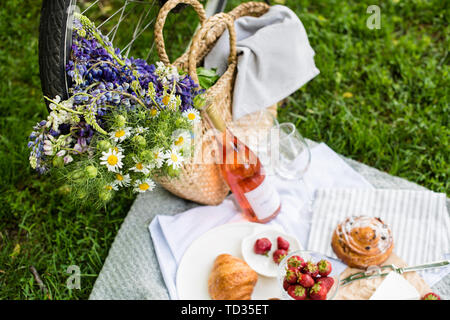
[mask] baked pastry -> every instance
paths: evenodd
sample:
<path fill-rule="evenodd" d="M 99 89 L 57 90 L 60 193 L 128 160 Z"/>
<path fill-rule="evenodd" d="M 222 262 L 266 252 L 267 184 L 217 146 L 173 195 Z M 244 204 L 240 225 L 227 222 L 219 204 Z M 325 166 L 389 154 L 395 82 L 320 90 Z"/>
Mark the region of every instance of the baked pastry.
<path fill-rule="evenodd" d="M 358 217 L 350 217 L 338 225 L 333 234 L 331 244 L 334 251 L 338 258 L 351 267 L 360 268 L 364 269 L 372 265 L 378 265 L 384 262 L 390 255 L 393 249 L 393 239 L 391 231 L 387 225 L 379 218 L 360 216 Z"/>
<path fill-rule="evenodd" d="M 246 262 L 238 258 L 228 254 L 221 254 L 216 258 L 211 272 L 209 277 L 208 286 L 210 297 L 214 300 L 250 300 L 255 285 L 258 279 L 258 276 L 256 272 L 250 268 Z"/>

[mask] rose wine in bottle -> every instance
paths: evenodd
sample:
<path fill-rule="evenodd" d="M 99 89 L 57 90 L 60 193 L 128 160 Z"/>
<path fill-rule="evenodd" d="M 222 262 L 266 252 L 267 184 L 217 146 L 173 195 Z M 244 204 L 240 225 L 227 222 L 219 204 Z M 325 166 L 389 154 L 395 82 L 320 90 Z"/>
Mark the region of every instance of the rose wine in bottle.
<path fill-rule="evenodd" d="M 258 157 L 227 128 L 223 120 L 212 116 L 210 119 L 215 127 L 223 133 L 216 136 L 222 152 L 220 162 L 222 174 L 247 219 L 254 222 L 266 223 L 276 217 L 280 211 L 281 207 L 280 196 L 265 174 L 264 169 Z"/>

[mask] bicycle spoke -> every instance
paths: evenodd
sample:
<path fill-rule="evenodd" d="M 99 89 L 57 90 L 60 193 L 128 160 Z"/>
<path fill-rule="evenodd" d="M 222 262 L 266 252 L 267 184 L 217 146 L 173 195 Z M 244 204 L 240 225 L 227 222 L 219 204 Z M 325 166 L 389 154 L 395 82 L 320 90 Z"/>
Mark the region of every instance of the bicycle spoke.
<path fill-rule="evenodd" d="M 155 19 L 154 17 L 139 33 L 133 40 L 124 47 L 122 51 L 126 50 L 136 39 L 137 38 L 152 24 Z"/>
<path fill-rule="evenodd" d="M 115 12 L 111 15 L 99 25 L 96 27 L 100 28 L 109 21 L 120 12 L 123 12 L 124 8 L 125 8 L 126 4 L 120 8 Z"/>
<path fill-rule="evenodd" d="M 147 5 L 150 3 L 147 1 L 131 0 L 129 0 L 129 2 L 139 3 L 142 4 Z M 152 6 L 154 3 L 153 1 L 153 3 Z"/>
<path fill-rule="evenodd" d="M 86 11 L 87 11 L 91 8 L 100 1 L 98 0 L 95 1 L 87 8 L 80 14 L 83 14 L 84 15 Z"/>
<path fill-rule="evenodd" d="M 119 22 L 117 24 L 115 28 L 115 30 L 112 36 L 111 42 L 113 42 L 114 39 L 120 24 L 123 20 L 122 17 L 129 0 L 126 0 L 122 10 L 120 18 L 119 17 Z"/>
<path fill-rule="evenodd" d="M 141 24 L 145 11 L 143 11 L 140 16 L 138 21 L 133 32 L 132 39 L 131 41 L 133 42 L 136 37 L 136 33 L 137 34 L 139 29 L 141 25 Z M 128 49 L 124 54 L 125 57 L 128 57 L 129 52 L 131 48 L 131 44 L 128 48 Z M 147 15 L 146 16 L 147 18 Z"/>
<path fill-rule="evenodd" d="M 127 46 L 129 46 L 125 54 L 125 57 L 128 57 L 129 53 L 131 49 L 132 45 L 138 36 L 146 29 L 140 30 L 139 29 L 141 25 L 142 21 L 145 21 L 149 15 L 150 12 L 153 7 L 154 1 L 152 5 L 148 10 L 147 10 L 144 18 L 142 20 L 142 18 L 144 15 L 144 10 L 140 17 L 135 29 L 133 33 L 133 37 L 131 41 Z M 138 34 L 139 31 L 139 35 Z"/>
<path fill-rule="evenodd" d="M 111 34 L 118 29 L 118 27 L 122 21 L 130 15 L 135 10 L 136 6 L 134 7 L 124 15 L 123 15 L 115 26 L 111 29 L 107 35 L 109 38 Z"/>
<path fill-rule="evenodd" d="M 153 41 L 149 51 L 146 57 L 145 58 L 145 59 L 147 62 L 153 50 L 155 43 L 154 41 Z"/>

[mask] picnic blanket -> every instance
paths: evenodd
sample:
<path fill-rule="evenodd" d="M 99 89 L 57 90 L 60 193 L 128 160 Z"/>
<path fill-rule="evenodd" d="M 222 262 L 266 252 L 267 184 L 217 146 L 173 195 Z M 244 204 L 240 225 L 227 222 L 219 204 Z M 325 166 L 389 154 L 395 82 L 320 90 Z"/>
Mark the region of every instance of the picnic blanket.
<path fill-rule="evenodd" d="M 158 187 L 150 193 L 146 193 L 138 197 L 132 206 L 119 231 L 111 247 L 102 269 L 95 283 L 89 298 L 97 300 L 118 299 L 170 299 L 164 283 L 148 229 L 148 226 L 154 217 L 161 214 L 172 215 L 182 212 L 197 206 L 197 204 L 181 199 Z M 367 179 L 375 188 L 392 189 L 428 190 L 423 187 L 400 178 L 395 177 L 350 159 L 342 157 L 348 164 Z M 450 274 L 431 288 L 445 299 L 450 299 Z M 308 141 L 312 148 L 317 143 Z M 447 209 L 450 203 L 447 198 Z"/>

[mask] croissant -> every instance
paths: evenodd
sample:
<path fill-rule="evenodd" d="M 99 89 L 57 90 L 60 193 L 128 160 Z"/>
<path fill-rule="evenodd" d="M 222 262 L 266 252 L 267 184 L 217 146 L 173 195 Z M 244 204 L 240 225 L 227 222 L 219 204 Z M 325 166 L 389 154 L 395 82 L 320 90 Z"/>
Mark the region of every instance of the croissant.
<path fill-rule="evenodd" d="M 214 300 L 251 300 L 251 295 L 258 279 L 258 276 L 256 272 L 250 268 L 246 262 L 238 258 L 228 254 L 221 254 L 215 259 L 212 270 L 209 277 L 208 286 L 210 297 Z"/>
<path fill-rule="evenodd" d="M 378 265 L 387 260 L 393 249 L 393 239 L 391 231 L 385 223 L 379 218 L 361 216 L 357 217 L 350 217 L 338 225 L 333 234 L 331 246 L 338 257 L 349 266 L 364 269 L 372 265 Z"/>

